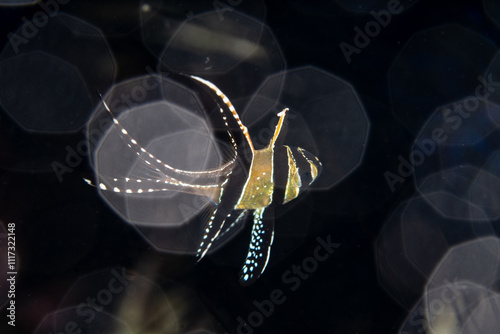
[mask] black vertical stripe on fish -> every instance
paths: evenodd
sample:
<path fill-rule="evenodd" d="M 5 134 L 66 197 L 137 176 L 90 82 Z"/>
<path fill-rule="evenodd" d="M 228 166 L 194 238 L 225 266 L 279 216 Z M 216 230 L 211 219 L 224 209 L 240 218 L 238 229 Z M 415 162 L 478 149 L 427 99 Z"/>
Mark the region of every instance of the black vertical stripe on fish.
<path fill-rule="evenodd" d="M 274 176 L 275 187 L 273 197 L 273 203 L 278 204 L 276 203 L 283 204 L 288 176 L 290 166 L 287 163 L 284 167 L 282 164 L 275 164 L 274 168 L 275 178 Z M 275 161 L 287 161 L 287 153 L 285 147 L 282 146 L 275 149 Z"/>

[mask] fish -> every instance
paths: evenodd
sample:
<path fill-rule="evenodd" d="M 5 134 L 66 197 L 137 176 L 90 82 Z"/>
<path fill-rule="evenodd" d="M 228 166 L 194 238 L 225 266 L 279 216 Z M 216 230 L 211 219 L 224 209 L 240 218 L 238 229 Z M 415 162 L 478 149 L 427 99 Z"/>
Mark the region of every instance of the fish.
<path fill-rule="evenodd" d="M 150 153 L 137 142 L 120 123 L 104 100 L 103 105 L 112 118 L 113 124 L 122 139 L 139 157 L 144 168 L 149 170 L 149 178 L 136 178 L 100 177 L 96 186 L 103 191 L 110 191 L 127 194 L 142 194 L 167 191 L 177 191 L 206 197 L 211 204 L 204 215 L 205 220 L 203 234 L 196 252 L 196 260 L 200 261 L 216 242 L 226 237 L 231 229 L 243 222 L 250 213 L 253 217 L 253 223 L 248 251 L 239 274 L 240 285 L 247 286 L 254 283 L 264 272 L 268 263 L 274 238 L 274 227 L 273 206 L 285 204 L 295 199 L 308 188 L 321 175 L 322 165 L 317 157 L 302 148 L 284 145 L 285 138 L 284 125 L 289 109 L 285 108 L 277 114 L 278 120 L 272 137 L 267 145 L 261 149 L 255 149 L 247 127 L 243 123 L 229 98 L 212 82 L 197 76 L 185 74 L 177 77 L 184 85 L 196 90 L 213 101 L 218 111 L 218 120 L 224 130 L 229 143 L 229 151 L 227 161 L 220 166 L 200 171 L 193 171 L 175 168 L 159 159 Z M 94 184 L 86 179 L 89 184 Z"/>

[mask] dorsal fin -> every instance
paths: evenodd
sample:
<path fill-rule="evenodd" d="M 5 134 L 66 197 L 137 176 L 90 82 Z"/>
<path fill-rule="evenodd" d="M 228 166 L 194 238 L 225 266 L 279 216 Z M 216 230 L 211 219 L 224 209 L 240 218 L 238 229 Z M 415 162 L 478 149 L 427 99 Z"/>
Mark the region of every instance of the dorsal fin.
<path fill-rule="evenodd" d="M 227 96 L 214 84 L 209 81 L 199 77 L 191 75 L 190 77 L 195 80 L 203 84 L 212 90 L 222 101 L 226 105 L 235 121 L 245 137 L 247 143 L 251 150 L 254 151 L 254 147 L 248 131 L 247 127 L 242 123 L 240 118 L 234 107 Z"/>
<path fill-rule="evenodd" d="M 279 117 L 277 125 L 276 125 L 274 134 L 270 142 L 267 147 L 268 148 L 274 147 L 283 143 L 284 142 L 284 138 L 286 134 L 282 129 L 284 125 L 286 114 L 289 109 L 287 108 L 286 108 L 276 115 Z"/>

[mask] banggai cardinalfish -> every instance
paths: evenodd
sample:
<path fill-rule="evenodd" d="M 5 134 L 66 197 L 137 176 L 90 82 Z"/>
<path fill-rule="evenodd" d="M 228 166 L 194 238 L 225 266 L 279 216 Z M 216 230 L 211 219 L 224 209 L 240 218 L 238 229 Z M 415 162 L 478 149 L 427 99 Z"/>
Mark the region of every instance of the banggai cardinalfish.
<path fill-rule="evenodd" d="M 274 133 L 268 145 L 262 149 L 255 149 L 246 126 L 242 122 L 238 114 L 227 96 L 213 83 L 196 76 L 182 76 L 189 86 L 195 86 L 215 103 L 220 112 L 220 118 L 230 143 L 230 152 L 228 161 L 219 167 L 201 171 L 190 171 L 175 168 L 165 163 L 150 153 L 128 134 L 103 100 L 104 106 L 113 118 L 113 122 L 125 143 L 140 156 L 145 167 L 150 169 L 155 178 L 134 178 L 100 180 L 98 186 L 101 190 L 129 194 L 138 194 L 165 191 L 178 191 L 207 197 L 213 205 L 208 208 L 208 213 L 204 215 L 204 232 L 196 252 L 197 261 L 202 259 L 215 241 L 243 219 L 249 211 L 253 213 L 253 225 L 248 253 L 240 273 L 240 284 L 245 285 L 253 284 L 264 271 L 268 262 L 274 237 L 274 217 L 266 218 L 266 210 L 270 205 L 283 204 L 290 202 L 311 185 L 322 171 L 322 165 L 318 158 L 301 148 L 283 145 L 285 133 L 282 129 L 288 111 L 287 107 L 277 114 L 278 120 Z"/>

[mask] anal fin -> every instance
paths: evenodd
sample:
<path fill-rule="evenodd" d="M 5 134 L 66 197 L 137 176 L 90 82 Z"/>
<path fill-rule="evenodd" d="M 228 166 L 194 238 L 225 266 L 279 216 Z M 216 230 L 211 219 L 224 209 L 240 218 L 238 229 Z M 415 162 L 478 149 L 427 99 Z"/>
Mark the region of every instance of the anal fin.
<path fill-rule="evenodd" d="M 265 208 L 254 210 L 253 216 L 254 218 L 250 244 L 246 259 L 240 273 L 240 283 L 243 285 L 249 285 L 256 281 L 264 271 L 270 258 L 270 252 L 274 237 L 274 217 L 271 215 L 266 215 L 265 219 L 264 217 Z"/>

